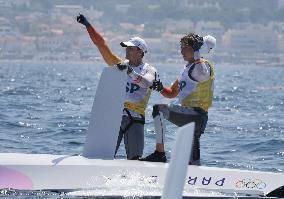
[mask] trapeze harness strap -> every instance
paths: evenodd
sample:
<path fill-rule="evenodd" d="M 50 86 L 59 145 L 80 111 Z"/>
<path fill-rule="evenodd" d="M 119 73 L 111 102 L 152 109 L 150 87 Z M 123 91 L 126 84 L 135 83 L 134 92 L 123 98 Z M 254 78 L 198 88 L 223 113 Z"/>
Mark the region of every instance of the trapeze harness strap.
<path fill-rule="evenodd" d="M 193 71 L 195 67 L 195 63 L 193 63 L 192 67 L 191 65 L 188 71 L 188 75 L 190 79 L 196 82 L 198 82 L 192 75 L 192 71 Z"/>
<path fill-rule="evenodd" d="M 124 108 L 123 111 L 125 111 L 127 114 L 130 120 L 130 121 L 124 129 L 123 130 L 120 126 L 120 132 L 121 130 L 122 134 L 119 133 L 118 140 L 117 139 L 117 144 L 115 152 L 115 156 L 116 155 L 118 150 L 124 134 L 128 131 L 131 126 L 136 123 L 144 125 L 145 123 L 145 117 L 141 114 L 140 113 L 141 119 L 137 119 L 133 118 L 131 114 L 128 109 Z"/>
<path fill-rule="evenodd" d="M 145 123 L 145 117 L 141 114 L 140 113 L 141 119 L 134 119 L 130 113 L 128 109 L 124 108 L 124 110 L 127 114 L 130 119 L 130 121 L 128 125 L 126 126 L 124 130 L 121 128 L 120 129 L 123 133 L 127 133 L 126 132 L 134 123 L 138 123 L 144 125 Z"/>
<path fill-rule="evenodd" d="M 197 80 L 192 76 L 192 72 L 195 68 L 196 63 L 193 63 L 190 67 L 188 71 L 188 77 L 192 80 L 196 82 L 198 82 L 198 80 Z M 210 77 L 212 75 L 212 71 L 211 67 L 209 67 L 209 71 Z"/>

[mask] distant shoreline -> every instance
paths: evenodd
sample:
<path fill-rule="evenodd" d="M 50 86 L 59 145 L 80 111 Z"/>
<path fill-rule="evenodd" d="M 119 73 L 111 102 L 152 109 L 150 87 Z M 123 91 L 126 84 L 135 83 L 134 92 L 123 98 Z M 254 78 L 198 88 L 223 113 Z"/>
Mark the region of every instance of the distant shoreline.
<path fill-rule="evenodd" d="M 88 65 L 93 64 L 105 66 L 107 66 L 108 65 L 104 62 L 90 61 L 81 61 L 83 60 L 77 61 L 64 61 L 44 60 L 32 60 L 14 59 L 10 59 L 8 60 L 4 59 L 0 59 L 0 63 L 31 63 L 33 64 L 37 63 L 44 64 L 84 64 Z M 214 62 L 214 65 L 228 65 L 232 66 L 245 65 L 255 65 L 261 67 L 284 67 L 284 63 L 278 63 L 264 64 L 260 64 L 252 63 L 254 64 L 248 63 L 242 63 L 238 64 L 234 62 Z M 155 66 L 156 65 L 161 64 L 177 66 L 181 66 L 185 63 L 171 63 L 165 62 L 167 63 L 159 62 L 150 62 L 146 60 L 146 62 L 150 64 Z"/>
<path fill-rule="evenodd" d="M 42 63 L 53 64 L 96 64 L 101 65 L 108 66 L 105 62 L 91 61 L 76 61 L 72 60 L 62 61 L 55 60 L 57 61 L 51 60 L 31 60 L 13 59 L 8 60 L 6 59 L 0 59 L 0 63 L 39 63 L 44 64 Z M 170 65 L 170 64 L 178 66 L 182 66 L 184 63 L 178 63 L 164 62 L 166 63 L 160 62 L 151 62 L 147 60 L 144 61 L 152 65 L 161 64 L 163 64 Z"/>
<path fill-rule="evenodd" d="M 0 59 L 0 63 L 9 63 L 7 62 L 16 63 L 56 63 L 60 64 L 63 63 L 61 64 L 70 63 L 68 64 L 72 63 L 87 64 L 106 64 L 103 62 L 85 61 L 62 61 L 46 60 L 31 60 L 15 59 Z"/>

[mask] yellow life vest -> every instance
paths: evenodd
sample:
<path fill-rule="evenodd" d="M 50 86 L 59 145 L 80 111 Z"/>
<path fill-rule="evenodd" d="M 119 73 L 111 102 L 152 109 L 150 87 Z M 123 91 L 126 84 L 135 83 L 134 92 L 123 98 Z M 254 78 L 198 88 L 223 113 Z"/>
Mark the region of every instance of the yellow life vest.
<path fill-rule="evenodd" d="M 147 88 L 143 88 L 136 83 L 135 82 L 131 77 L 128 77 L 126 88 L 126 101 L 125 99 L 124 107 L 135 112 L 144 116 L 145 116 L 145 112 L 151 93 L 151 89 Z M 133 68 L 134 71 L 138 74 L 142 75 L 142 76 L 148 73 L 154 74 L 157 70 L 152 66 L 146 63 L 142 63 L 140 66 L 134 67 Z M 125 60 L 125 64 L 128 64 L 127 60 L 126 62 Z"/>
<path fill-rule="evenodd" d="M 151 93 L 151 89 L 148 89 L 146 96 L 141 101 L 137 102 L 131 102 L 127 101 L 124 103 L 124 107 L 128 109 L 138 113 L 144 116 L 145 116 L 145 110 L 147 106 Z"/>
<path fill-rule="evenodd" d="M 205 60 L 203 60 L 205 63 L 209 65 L 210 69 L 210 75 L 209 79 L 205 81 L 200 83 L 198 82 L 194 82 L 188 78 L 188 79 L 193 82 L 186 82 L 189 83 L 194 83 L 196 84 L 189 94 L 181 99 L 181 105 L 187 107 L 196 107 L 201 108 L 206 111 L 208 111 L 209 107 L 211 107 L 213 99 L 214 81 L 215 77 L 214 72 L 214 66 L 209 61 Z"/>

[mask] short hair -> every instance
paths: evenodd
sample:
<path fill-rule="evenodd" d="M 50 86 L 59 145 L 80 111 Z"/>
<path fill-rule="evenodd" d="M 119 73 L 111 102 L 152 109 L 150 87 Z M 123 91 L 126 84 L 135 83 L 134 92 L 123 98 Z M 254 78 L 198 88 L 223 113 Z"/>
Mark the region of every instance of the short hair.
<path fill-rule="evenodd" d="M 186 46 L 192 46 L 198 42 L 200 37 L 200 36 L 194 33 L 188 33 L 188 34 L 181 38 L 180 43 L 181 46 L 185 45 Z"/>

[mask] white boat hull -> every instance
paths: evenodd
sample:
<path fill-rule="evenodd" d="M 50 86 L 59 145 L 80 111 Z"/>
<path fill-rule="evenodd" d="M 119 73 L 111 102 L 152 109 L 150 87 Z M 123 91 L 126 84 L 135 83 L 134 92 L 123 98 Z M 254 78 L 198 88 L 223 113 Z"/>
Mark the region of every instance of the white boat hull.
<path fill-rule="evenodd" d="M 23 190 L 67 190 L 90 189 L 103 189 L 112 185 L 116 180 L 121 188 L 129 186 L 158 187 L 163 187 L 168 164 L 123 160 L 110 160 L 90 159 L 80 156 L 49 155 L 45 154 L 0 153 L 0 189 L 9 188 Z M 184 190 L 205 189 L 223 191 L 233 191 L 241 193 L 249 193 L 261 195 L 266 194 L 283 185 L 284 174 L 280 173 L 275 173 L 216 168 L 200 166 L 188 166 L 188 173 L 186 178 Z"/>

